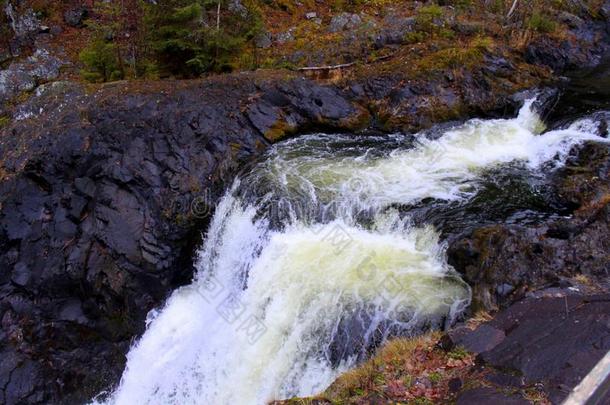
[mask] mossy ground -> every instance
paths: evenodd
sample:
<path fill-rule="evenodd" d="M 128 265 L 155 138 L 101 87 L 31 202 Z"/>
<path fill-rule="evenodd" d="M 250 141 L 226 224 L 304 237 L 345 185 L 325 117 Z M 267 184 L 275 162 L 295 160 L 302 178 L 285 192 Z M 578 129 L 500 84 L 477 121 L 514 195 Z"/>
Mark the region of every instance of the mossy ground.
<path fill-rule="evenodd" d="M 597 16 L 601 5 L 600 0 L 576 2 L 545 0 L 520 4 L 509 19 L 507 14 L 513 2 L 506 0 L 489 1 L 479 0 L 466 0 L 443 2 L 445 6 L 404 0 L 391 1 L 385 0 L 304 0 L 256 0 L 247 4 L 255 8 L 262 20 L 262 28 L 273 40 L 270 47 L 262 49 L 250 44 L 236 54 L 231 64 L 237 71 L 271 68 L 276 69 L 354 63 L 349 72 L 357 76 L 366 75 L 370 69 L 365 66 L 374 63 L 373 70 L 406 73 L 410 76 L 426 74 L 430 71 L 462 67 L 470 68 L 482 62 L 482 55 L 489 50 L 518 53 L 534 38 L 540 35 L 571 40 L 566 24 L 558 17 L 564 12 Z M 29 4 L 48 26 L 61 25 L 62 31 L 51 43 L 51 47 L 60 48 L 73 65 L 62 73 L 62 79 L 79 79 L 82 64 L 77 55 L 93 40 L 93 29 L 68 27 L 63 21 L 63 13 L 70 4 L 29 0 Z M 379 44 L 376 40 L 395 20 L 409 18 L 415 22 L 411 29 L 406 31 L 400 44 Z M 342 12 L 358 14 L 361 20 L 357 26 L 337 32 L 330 32 L 329 27 L 332 18 Z M 87 26 L 104 25 L 106 16 L 92 12 Z M 277 42 L 278 35 L 291 32 L 291 39 Z M 316 19 L 306 19 L 306 13 L 315 13 Z M 134 76 L 128 72 L 126 79 Z"/>

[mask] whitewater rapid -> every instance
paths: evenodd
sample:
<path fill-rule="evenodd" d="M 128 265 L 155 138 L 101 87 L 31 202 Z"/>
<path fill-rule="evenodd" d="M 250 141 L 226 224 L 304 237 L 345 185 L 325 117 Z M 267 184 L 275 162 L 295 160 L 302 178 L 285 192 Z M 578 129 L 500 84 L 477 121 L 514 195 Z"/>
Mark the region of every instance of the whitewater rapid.
<path fill-rule="evenodd" d="M 604 141 L 595 135 L 595 123 L 583 119 L 564 129 L 543 133 L 544 127 L 528 100 L 515 119 L 473 120 L 434 136 L 396 135 L 363 140 L 347 135 L 308 135 L 275 145 L 251 171 L 238 178 L 219 203 L 197 260 L 197 273 L 191 285 L 175 291 L 163 308 L 150 313 L 145 334 L 131 349 L 120 385 L 105 401 L 111 404 L 262 404 L 271 400 L 315 394 L 325 389 L 341 372 L 350 369 L 391 336 L 416 334 L 427 329 L 450 325 L 470 303 L 470 289 L 448 264 L 438 232 L 430 225 L 415 226 L 395 206 L 431 200 L 466 200 L 477 192 L 479 178 L 486 170 L 517 163 L 531 170 L 560 166 L 573 146 L 589 140 Z"/>

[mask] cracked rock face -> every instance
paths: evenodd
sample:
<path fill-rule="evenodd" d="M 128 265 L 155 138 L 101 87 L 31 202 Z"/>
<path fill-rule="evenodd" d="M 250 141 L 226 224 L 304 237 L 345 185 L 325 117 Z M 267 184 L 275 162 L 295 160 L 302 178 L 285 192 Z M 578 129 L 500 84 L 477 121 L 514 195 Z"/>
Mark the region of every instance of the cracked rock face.
<path fill-rule="evenodd" d="M 295 130 L 324 125 L 351 130 L 350 118 L 360 112 L 341 92 L 302 81 L 257 85 L 238 76 L 218 81 L 202 81 L 181 90 L 173 88 L 127 91 L 118 83 L 88 95 L 78 84 L 58 82 L 41 86 L 34 97 L 17 109 L 17 120 L 0 134 L 1 173 L 0 196 L 0 313 L 3 363 L 0 372 L 0 402 L 7 404 L 49 402 L 83 402 L 119 380 L 132 338 L 142 333 L 147 312 L 160 304 L 174 288 L 188 282 L 193 272 L 191 259 L 217 200 L 242 164 L 256 157 L 269 144 L 263 133 L 267 127 L 286 116 L 293 120 Z"/>

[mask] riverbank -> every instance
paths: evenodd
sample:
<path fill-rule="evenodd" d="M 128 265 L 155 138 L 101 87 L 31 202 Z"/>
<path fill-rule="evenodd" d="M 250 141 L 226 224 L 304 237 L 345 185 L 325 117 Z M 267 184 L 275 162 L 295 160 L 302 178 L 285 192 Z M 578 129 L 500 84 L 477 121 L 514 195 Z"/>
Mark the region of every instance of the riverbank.
<path fill-rule="evenodd" d="M 194 272 L 192 260 L 217 201 L 236 174 L 276 141 L 311 131 L 368 133 L 417 130 L 450 119 L 512 115 L 525 97 L 518 91 L 542 85 L 562 85 L 565 69 L 599 63 L 601 50 L 608 45 L 605 20 L 591 20 L 572 30 L 581 38 L 559 49 L 555 39 L 541 35 L 529 57 L 488 42 L 474 43 L 475 37 L 466 40 L 481 56 L 480 63 L 436 65 L 424 75 L 412 76 L 408 49 L 389 60 L 355 68 L 337 77 L 305 78 L 301 73 L 282 70 L 264 70 L 189 81 L 137 81 L 92 85 L 66 81 L 44 84 L 10 104 L 10 117 L 0 123 L 0 260 L 3 270 L 0 281 L 2 361 L 0 388 L 5 403 L 82 402 L 117 383 L 125 364 L 125 355 L 134 338 L 144 333 L 146 313 L 162 304 L 172 290 L 189 282 Z M 547 279 L 537 277 L 529 290 L 516 288 L 521 280 L 504 279 L 503 266 L 489 267 L 490 256 L 502 264 L 506 246 L 516 253 L 512 259 L 526 280 L 536 269 L 527 266 L 540 249 L 544 252 L 537 263 L 550 274 L 567 268 L 572 277 L 593 257 L 592 267 L 602 274 L 608 258 L 598 258 L 607 229 L 608 209 L 605 199 L 607 155 L 598 149 L 563 173 L 566 199 L 571 201 L 576 215 L 566 223 L 542 224 L 534 230 L 500 226 L 465 237 L 452 256 L 474 287 L 478 303 L 489 310 L 506 307 L 536 288 L 546 287 Z"/>

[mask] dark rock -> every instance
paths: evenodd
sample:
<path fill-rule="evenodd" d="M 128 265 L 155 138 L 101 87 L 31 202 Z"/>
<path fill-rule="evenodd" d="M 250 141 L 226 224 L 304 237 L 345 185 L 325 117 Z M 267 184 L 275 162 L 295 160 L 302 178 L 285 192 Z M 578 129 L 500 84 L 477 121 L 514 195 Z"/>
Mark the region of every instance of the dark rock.
<path fill-rule="evenodd" d="M 450 391 L 450 392 L 454 393 L 458 392 L 462 388 L 463 384 L 462 380 L 460 378 L 456 377 L 454 378 L 452 378 L 448 383 L 448 387 Z"/>
<path fill-rule="evenodd" d="M 2 108 L 4 103 L 22 92 L 34 89 L 35 85 L 35 81 L 33 77 L 26 72 L 10 69 L 8 70 L 0 71 L 0 112 L 3 112 Z"/>
<path fill-rule="evenodd" d="M 449 349 L 458 346 L 464 347 L 469 352 L 476 354 L 482 353 L 490 350 L 499 344 L 504 340 L 505 336 L 504 332 L 491 326 L 484 324 L 474 330 L 474 331 L 467 327 L 462 327 L 450 330 L 443 338 L 442 344 L 444 348 Z"/>
<path fill-rule="evenodd" d="M 297 131 L 326 126 L 348 131 L 365 111 L 349 100 L 341 90 L 300 79 L 255 82 L 243 74 L 204 81 L 178 90 L 173 83 L 155 83 L 152 92 L 145 87 L 126 92 L 124 83 L 114 83 L 88 95 L 79 84 L 59 82 L 42 85 L 28 101 L 17 108 L 15 120 L 0 135 L 3 179 L 0 185 L 0 313 L 4 372 L 0 368 L 0 386 L 8 404 L 39 401 L 81 403 L 118 381 L 133 337 L 143 332 L 147 311 L 161 304 L 171 290 L 191 280 L 193 251 L 221 193 L 242 164 L 255 158 L 269 143 L 263 136 L 278 120 L 294 126 Z"/>
<path fill-rule="evenodd" d="M 563 11 L 559 16 L 559 20 L 573 29 L 577 29 L 581 28 L 585 24 L 584 20 L 577 16 L 573 14 Z"/>
<path fill-rule="evenodd" d="M 525 58 L 528 63 L 545 65 L 557 72 L 561 72 L 582 69 L 588 66 L 595 66 L 610 49 L 610 42 L 607 37 L 600 40 L 600 30 L 597 22 L 588 22 L 584 24 L 580 22 L 580 18 L 575 16 L 564 13 L 561 18 L 572 28 L 571 32 L 576 39 L 574 40 L 562 40 L 554 39 L 548 36 L 541 36 L 532 41 L 527 47 L 525 51 Z"/>
<path fill-rule="evenodd" d="M 509 395 L 495 389 L 482 387 L 483 388 L 474 388 L 465 391 L 458 396 L 457 405 L 528 405 L 531 403 L 518 395 Z"/>
<path fill-rule="evenodd" d="M 0 394 L 6 403 L 81 403 L 118 382 L 125 363 L 125 354 L 134 338 L 143 332 L 147 311 L 161 305 L 172 289 L 189 282 L 193 274 L 192 253 L 220 195 L 243 165 L 258 156 L 269 143 L 292 134 L 315 130 L 354 131 L 373 123 L 384 130 L 418 129 L 439 119 L 438 111 L 482 112 L 508 105 L 511 91 L 498 87 L 482 69 L 451 78 L 443 72 L 409 82 L 399 74 L 380 74 L 343 86 L 311 81 L 286 72 L 260 74 L 245 73 L 189 82 L 111 83 L 89 93 L 79 84 L 59 82 L 41 85 L 27 101 L 15 109 L 15 119 L 0 131 L 0 299 L 1 339 Z M 530 284 L 534 288 L 563 276 L 585 273 L 601 277 L 606 271 L 608 208 L 592 206 L 568 219 L 567 241 L 544 236 L 552 223 L 531 229 L 499 226 L 479 229 L 452 245 L 449 252 L 453 264 L 475 287 L 475 297 L 489 295 L 489 305 L 506 305 L 525 295 Z M 579 206 L 592 201 L 607 177 L 604 152 L 596 147 L 571 165 L 590 168 L 589 174 L 562 172 L 562 196 Z M 493 68 L 508 74 L 510 64 L 495 60 Z M 505 298 L 497 290 L 504 283 L 516 288 Z M 53 76 L 31 67 L 36 82 Z M 202 214 L 193 201 L 203 198 Z M 504 332 L 508 339 L 509 331 L 492 323 L 491 327 Z"/>
<path fill-rule="evenodd" d="M 484 55 L 484 66 L 483 70 L 487 73 L 494 76 L 501 77 L 508 77 L 515 71 L 515 66 L 509 61 L 504 58 L 490 55 Z"/>
<path fill-rule="evenodd" d="M 485 28 L 484 24 L 478 22 L 462 21 L 456 21 L 452 24 L 451 28 L 458 33 L 464 35 L 475 35 L 484 32 Z"/>
<path fill-rule="evenodd" d="M 72 27 L 82 27 L 85 19 L 88 17 L 88 8 L 80 6 L 66 11 L 64 14 L 64 22 L 68 25 Z"/>
<path fill-rule="evenodd" d="M 606 0 L 605 0 L 603 4 L 601 5 L 599 13 L 600 13 L 600 16 L 604 18 L 606 22 L 606 31 L 610 36 L 610 1 Z"/>
<path fill-rule="evenodd" d="M 504 297 L 508 295 L 513 291 L 514 291 L 514 287 L 512 285 L 508 284 L 502 284 L 496 288 L 496 290 L 499 296 Z"/>
<path fill-rule="evenodd" d="M 512 306 L 498 315 L 487 325 L 505 332 L 506 338 L 490 350 L 481 354 L 481 358 L 486 364 L 505 370 L 513 370 L 523 376 L 526 384 L 541 382 L 547 389 L 551 399 L 555 403 L 561 402 L 573 387 L 585 376 L 610 348 L 610 295 L 598 296 L 571 296 L 560 298 L 527 299 Z"/>
<path fill-rule="evenodd" d="M 21 262 L 15 265 L 12 277 L 12 281 L 16 284 L 20 286 L 26 286 L 30 280 L 31 274 L 27 267 L 28 266 Z"/>
<path fill-rule="evenodd" d="M 248 11 L 247 7 L 242 4 L 241 0 L 230 0 L 227 6 L 228 10 L 234 13 L 238 14 L 243 18 L 244 18 L 248 16 Z"/>
<path fill-rule="evenodd" d="M 526 386 L 525 381 L 523 377 L 509 374 L 501 372 L 493 372 L 485 377 L 486 381 L 490 382 L 499 388 L 512 388 L 517 389 L 522 388 Z"/>
<path fill-rule="evenodd" d="M 558 174 L 558 191 L 566 206 L 577 207 L 584 206 L 570 218 L 550 219 L 533 226 L 509 225 L 491 225 L 480 228 L 451 243 L 448 251 L 449 261 L 473 287 L 473 309 L 490 309 L 507 306 L 524 297 L 527 291 L 557 285 L 562 279 L 584 274 L 600 286 L 607 285 L 607 253 L 610 247 L 606 234 L 610 223 L 610 208 L 607 201 L 597 202 L 610 188 L 608 173 L 610 169 L 610 148 L 604 144 L 589 144 L 577 151 L 562 174 Z M 515 288 L 509 294 L 505 294 L 504 284 Z"/>
<path fill-rule="evenodd" d="M 256 129 L 268 139 L 272 141 L 305 127 L 314 128 L 335 128 L 342 127 L 357 130 L 362 123 L 367 121 L 368 113 L 364 110 L 347 101 L 346 96 L 336 89 L 318 85 L 304 80 L 295 80 L 288 86 L 282 87 L 280 92 L 273 90 L 261 96 L 258 103 L 254 103 L 247 111 L 247 116 Z"/>

